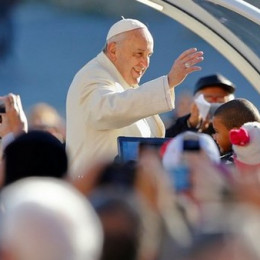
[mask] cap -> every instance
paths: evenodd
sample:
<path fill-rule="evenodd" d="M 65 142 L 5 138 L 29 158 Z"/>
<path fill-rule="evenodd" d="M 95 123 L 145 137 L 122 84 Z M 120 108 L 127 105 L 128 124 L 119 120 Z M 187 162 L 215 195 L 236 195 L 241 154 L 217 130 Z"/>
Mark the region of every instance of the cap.
<path fill-rule="evenodd" d="M 112 25 L 108 32 L 106 39 L 107 40 L 108 40 L 112 37 L 118 34 L 136 29 L 142 28 L 146 28 L 147 30 L 147 26 L 141 22 L 137 20 L 133 19 L 127 19 L 123 18 L 123 19 L 119 21 Z"/>
<path fill-rule="evenodd" d="M 258 122 L 249 122 L 244 124 L 243 124 L 241 128 L 237 129 L 234 129 L 230 130 L 229 134 L 231 143 L 232 143 L 232 147 L 235 154 L 235 160 L 247 165 L 259 165 L 260 167 L 260 123 Z"/>
<path fill-rule="evenodd" d="M 204 77 L 200 78 L 195 85 L 194 94 L 195 94 L 199 91 L 205 88 L 216 86 L 218 86 L 225 90 L 226 91 L 231 94 L 234 93 L 234 92 L 236 88 L 234 84 L 229 80 L 222 75 L 220 74 L 214 74 Z"/>

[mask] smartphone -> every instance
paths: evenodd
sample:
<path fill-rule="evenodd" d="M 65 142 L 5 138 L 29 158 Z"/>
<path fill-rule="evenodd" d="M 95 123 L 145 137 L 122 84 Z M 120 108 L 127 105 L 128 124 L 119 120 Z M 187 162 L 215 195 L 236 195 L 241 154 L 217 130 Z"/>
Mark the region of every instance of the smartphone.
<path fill-rule="evenodd" d="M 191 187 L 190 174 L 190 170 L 188 166 L 188 165 L 183 162 L 176 166 L 167 171 L 169 172 L 172 183 L 173 186 L 176 192 L 181 192 L 189 190 Z"/>
<path fill-rule="evenodd" d="M 0 113 L 6 113 L 5 104 L 3 100 L 0 100 Z"/>
<path fill-rule="evenodd" d="M 200 144 L 199 137 L 196 135 L 190 135 L 192 136 L 188 136 L 184 137 L 183 142 L 183 152 L 187 152 L 187 151 L 191 152 L 195 152 L 200 150 Z"/>

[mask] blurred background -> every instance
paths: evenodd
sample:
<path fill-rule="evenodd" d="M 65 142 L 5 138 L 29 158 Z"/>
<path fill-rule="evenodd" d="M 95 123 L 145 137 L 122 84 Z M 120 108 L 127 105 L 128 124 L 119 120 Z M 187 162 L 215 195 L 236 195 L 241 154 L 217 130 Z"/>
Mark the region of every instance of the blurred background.
<path fill-rule="evenodd" d="M 155 43 L 154 54 L 151 59 L 151 65 L 142 80 L 143 82 L 168 73 L 174 59 L 184 50 L 191 47 L 196 47 L 205 52 L 205 60 L 201 65 L 202 71 L 189 75 L 185 82 L 176 89 L 177 98 L 184 93 L 193 91 L 194 84 L 199 77 L 209 74 L 219 72 L 234 82 L 237 86 L 236 96 L 246 98 L 253 102 L 259 109 L 260 101 L 259 95 L 248 82 L 233 66 L 214 49 L 196 35 L 170 18 L 134 0 L 27 0 L 0 0 L 0 96 L 6 95 L 11 92 L 21 96 L 25 111 L 29 110 L 33 105 L 39 102 L 45 102 L 55 107 L 65 119 L 66 99 L 67 91 L 76 72 L 87 62 L 98 54 L 104 45 L 107 32 L 112 24 L 122 18 L 121 17 L 138 19 L 147 24 L 154 37 Z M 171 113 L 162 115 L 163 119 L 169 117 Z"/>

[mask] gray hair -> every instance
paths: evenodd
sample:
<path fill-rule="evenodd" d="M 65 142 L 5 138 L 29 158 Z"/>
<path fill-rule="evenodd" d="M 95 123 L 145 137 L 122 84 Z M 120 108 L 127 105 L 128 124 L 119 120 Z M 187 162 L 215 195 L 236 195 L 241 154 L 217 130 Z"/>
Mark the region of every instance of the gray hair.
<path fill-rule="evenodd" d="M 107 40 L 105 45 L 103 49 L 104 54 L 105 53 L 107 52 L 107 48 L 108 44 L 113 42 L 117 43 L 121 42 L 126 38 L 127 32 L 123 32 L 123 33 L 118 34 L 114 36 Z"/>

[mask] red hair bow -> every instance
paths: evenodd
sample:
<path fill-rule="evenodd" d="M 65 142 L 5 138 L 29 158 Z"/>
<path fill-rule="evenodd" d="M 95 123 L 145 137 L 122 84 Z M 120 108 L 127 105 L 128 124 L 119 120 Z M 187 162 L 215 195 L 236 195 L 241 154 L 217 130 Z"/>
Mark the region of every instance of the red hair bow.
<path fill-rule="evenodd" d="M 229 135 L 230 140 L 232 144 L 242 146 L 244 146 L 249 143 L 250 139 L 250 137 L 247 130 L 243 128 L 239 128 L 241 129 L 234 129 L 230 130 Z"/>

